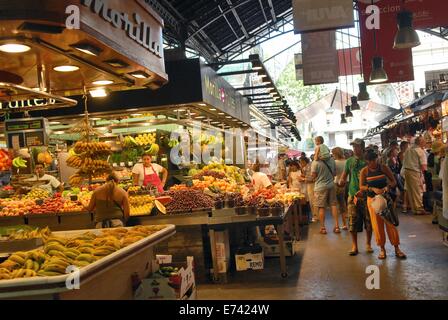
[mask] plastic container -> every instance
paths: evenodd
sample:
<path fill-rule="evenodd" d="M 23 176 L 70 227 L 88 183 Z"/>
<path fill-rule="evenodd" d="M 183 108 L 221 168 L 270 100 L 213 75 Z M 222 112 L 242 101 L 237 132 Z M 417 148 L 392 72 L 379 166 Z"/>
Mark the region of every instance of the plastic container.
<path fill-rule="evenodd" d="M 261 217 L 266 217 L 270 215 L 270 208 L 258 208 L 257 211 L 257 215 Z"/>

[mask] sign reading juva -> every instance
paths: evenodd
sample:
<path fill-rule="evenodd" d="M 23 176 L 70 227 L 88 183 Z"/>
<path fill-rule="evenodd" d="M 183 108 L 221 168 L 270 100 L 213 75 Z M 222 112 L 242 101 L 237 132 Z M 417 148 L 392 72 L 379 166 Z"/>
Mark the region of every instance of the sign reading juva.
<path fill-rule="evenodd" d="M 144 21 L 138 13 L 133 13 L 133 19 L 136 23 L 132 22 L 128 13 L 121 13 L 114 9 L 108 7 L 107 1 L 101 0 L 82 0 L 83 5 L 90 8 L 93 12 L 101 17 L 106 21 L 112 24 L 116 28 L 122 29 L 126 32 L 127 36 L 154 54 L 158 57 L 162 59 L 161 51 L 161 45 L 158 40 L 154 41 L 151 38 L 150 26 Z"/>

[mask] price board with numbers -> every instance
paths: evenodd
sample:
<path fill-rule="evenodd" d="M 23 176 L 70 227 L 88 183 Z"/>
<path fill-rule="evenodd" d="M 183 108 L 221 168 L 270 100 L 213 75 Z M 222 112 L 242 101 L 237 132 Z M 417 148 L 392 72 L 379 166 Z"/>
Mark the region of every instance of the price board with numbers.
<path fill-rule="evenodd" d="M 48 144 L 48 139 L 49 131 L 48 120 L 44 118 L 28 118 L 24 119 L 5 120 L 5 131 L 9 148 L 18 149 L 28 147 L 44 146 Z"/>

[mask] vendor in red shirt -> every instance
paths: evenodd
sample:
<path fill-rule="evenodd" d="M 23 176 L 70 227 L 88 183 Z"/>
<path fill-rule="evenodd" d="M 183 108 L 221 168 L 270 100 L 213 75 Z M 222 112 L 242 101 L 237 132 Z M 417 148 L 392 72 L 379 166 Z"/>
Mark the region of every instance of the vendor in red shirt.
<path fill-rule="evenodd" d="M 137 185 L 145 187 L 153 187 L 157 188 L 158 192 L 162 194 L 168 175 L 168 171 L 163 167 L 159 165 L 152 162 L 152 157 L 146 153 L 142 158 L 143 163 L 139 163 L 135 165 L 132 171 L 133 175 L 133 179 L 134 185 Z M 162 179 L 160 179 L 160 174 L 162 174 Z"/>

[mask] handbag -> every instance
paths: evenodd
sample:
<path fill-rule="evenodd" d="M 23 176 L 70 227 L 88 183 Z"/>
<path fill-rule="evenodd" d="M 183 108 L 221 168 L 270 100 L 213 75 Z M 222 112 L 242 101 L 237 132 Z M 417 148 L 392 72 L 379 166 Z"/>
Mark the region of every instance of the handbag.
<path fill-rule="evenodd" d="M 377 201 L 382 201 L 383 205 L 378 208 L 383 210 L 375 211 L 375 213 L 381 217 L 388 223 L 393 225 L 396 227 L 400 226 L 399 225 L 399 220 L 398 216 L 395 211 L 393 205 L 393 201 L 390 195 L 386 193 L 382 195 L 377 195 L 374 200 L 378 197 L 384 198 Z M 384 200 L 386 205 L 384 206 Z"/>

